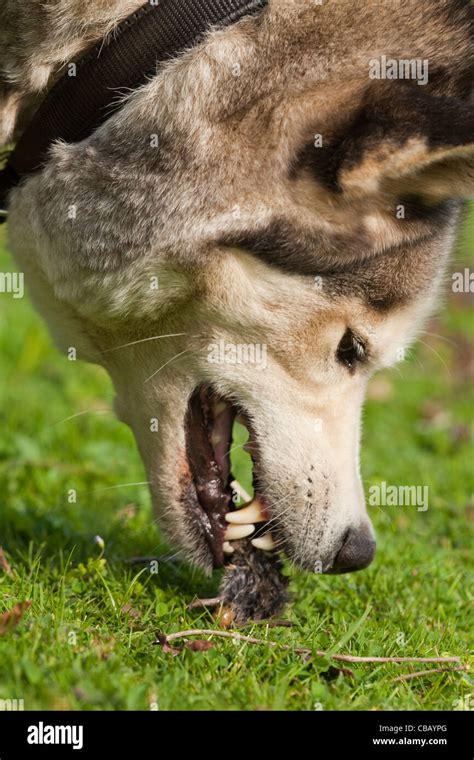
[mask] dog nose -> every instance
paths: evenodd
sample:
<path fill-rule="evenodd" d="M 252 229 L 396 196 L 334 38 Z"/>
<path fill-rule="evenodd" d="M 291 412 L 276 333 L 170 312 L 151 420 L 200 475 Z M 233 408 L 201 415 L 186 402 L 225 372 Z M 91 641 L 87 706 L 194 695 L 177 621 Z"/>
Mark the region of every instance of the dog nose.
<path fill-rule="evenodd" d="M 367 567 L 372 561 L 375 555 L 376 545 L 374 538 L 367 528 L 350 529 L 347 534 L 343 544 L 336 557 L 329 573 L 336 574 L 341 574 L 356 571 Z"/>

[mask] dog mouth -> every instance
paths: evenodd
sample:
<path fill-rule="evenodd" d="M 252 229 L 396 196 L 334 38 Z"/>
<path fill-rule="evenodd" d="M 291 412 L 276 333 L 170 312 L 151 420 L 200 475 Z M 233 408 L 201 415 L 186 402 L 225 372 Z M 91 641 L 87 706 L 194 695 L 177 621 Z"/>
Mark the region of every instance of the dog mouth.
<path fill-rule="evenodd" d="M 188 404 L 185 424 L 186 442 L 186 452 L 194 491 L 192 499 L 188 499 L 185 506 L 189 517 L 208 546 L 215 569 L 221 567 L 234 550 L 232 543 L 248 537 L 256 548 L 271 551 L 274 547 L 273 539 L 266 529 L 269 513 L 259 485 L 258 474 L 258 450 L 250 417 L 239 404 L 218 394 L 208 385 L 200 385 L 193 393 Z M 241 509 L 235 509 L 236 485 L 231 472 L 231 452 L 233 440 L 233 430 L 236 419 L 248 429 L 250 438 L 245 448 L 252 456 L 254 499 L 243 499 L 248 502 Z"/>

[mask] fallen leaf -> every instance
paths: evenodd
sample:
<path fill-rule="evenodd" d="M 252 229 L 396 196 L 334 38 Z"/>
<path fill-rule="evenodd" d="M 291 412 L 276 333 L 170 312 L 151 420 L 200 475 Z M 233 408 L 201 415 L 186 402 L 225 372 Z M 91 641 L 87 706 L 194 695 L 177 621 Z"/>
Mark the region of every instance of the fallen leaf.
<path fill-rule="evenodd" d="M 202 640 L 197 639 L 186 642 L 185 646 L 192 651 L 206 651 L 214 647 L 214 643 L 208 640 Z"/>
<path fill-rule="evenodd" d="M 10 577 L 14 577 L 13 574 L 11 566 L 8 561 L 5 555 L 4 551 L 2 547 L 0 547 L 0 569 L 1 569 Z"/>
<path fill-rule="evenodd" d="M 127 603 L 121 608 L 121 612 L 129 617 L 129 624 L 133 626 L 133 620 L 136 620 L 140 618 L 140 613 L 137 609 L 133 608 L 131 604 Z"/>
<path fill-rule="evenodd" d="M 163 653 L 169 653 L 175 656 L 179 654 L 186 648 L 192 651 L 206 651 L 214 647 L 214 643 L 208 640 L 203 640 L 197 639 L 186 641 L 184 645 L 176 646 L 172 646 L 168 643 L 166 635 L 161 632 L 156 632 L 157 639 L 155 643 L 161 645 Z"/>
<path fill-rule="evenodd" d="M 354 678 L 354 671 L 349 668 L 345 667 L 340 667 L 330 666 L 328 670 L 322 675 L 326 680 L 331 681 L 337 679 L 339 675 L 350 678 Z"/>
<path fill-rule="evenodd" d="M 178 655 L 179 654 L 183 651 L 183 647 L 174 647 L 170 646 L 166 641 L 162 646 L 162 650 L 164 653 L 168 653 L 173 655 L 174 656 Z"/>
<path fill-rule="evenodd" d="M 173 647 L 168 644 L 166 634 L 157 631 L 156 635 L 156 639 L 155 644 L 159 644 L 162 648 L 162 652 L 172 654 L 175 656 L 183 651 L 183 646 L 177 647 Z"/>
<path fill-rule="evenodd" d="M 25 611 L 31 607 L 31 601 L 25 601 L 16 604 L 12 609 L 3 613 L 0 617 L 0 636 L 6 634 L 18 625 Z"/>

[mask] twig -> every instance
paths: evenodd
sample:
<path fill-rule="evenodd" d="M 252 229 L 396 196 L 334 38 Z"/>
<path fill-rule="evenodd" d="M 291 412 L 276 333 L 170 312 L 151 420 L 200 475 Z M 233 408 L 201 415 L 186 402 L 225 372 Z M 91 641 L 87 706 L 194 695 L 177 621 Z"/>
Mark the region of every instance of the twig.
<path fill-rule="evenodd" d="M 138 564 L 147 564 L 152 562 L 165 563 L 170 563 L 175 564 L 176 560 L 174 559 L 173 555 L 164 555 L 160 556 L 139 556 L 121 559 L 124 563 L 133 565 Z"/>
<path fill-rule="evenodd" d="M 414 678 L 421 677 L 434 674 L 441 674 L 446 672 L 469 671 L 469 666 L 465 665 L 460 667 L 450 668 L 436 668 L 428 670 L 411 673 L 402 675 L 392 679 L 392 682 L 397 682 L 406 681 Z"/>
<path fill-rule="evenodd" d="M 198 598 L 191 602 L 188 606 L 188 610 L 204 607 L 210 607 L 217 606 L 224 601 L 224 597 L 220 596 L 212 598 Z"/>
<path fill-rule="evenodd" d="M 254 621 L 250 624 L 264 626 L 269 628 L 282 627 L 292 628 L 295 625 L 290 620 L 282 619 L 281 620 L 277 619 L 278 620 L 269 620 L 268 622 L 263 620 L 261 621 Z"/>
<path fill-rule="evenodd" d="M 239 632 L 222 631 L 210 629 L 191 629 L 166 635 L 166 641 L 169 642 L 176 639 L 188 636 L 203 635 L 215 636 L 233 639 L 239 641 L 256 644 L 266 644 L 272 646 L 280 646 L 284 649 L 293 649 L 291 646 L 270 640 L 260 639 L 250 636 L 238 633 Z M 299 654 L 311 654 L 311 650 L 302 648 L 297 648 L 293 650 Z"/>
<path fill-rule="evenodd" d="M 381 663 L 402 663 L 406 662 L 447 663 L 460 663 L 460 657 L 380 657 L 361 657 L 346 655 L 335 655 L 318 651 L 318 656 L 326 656 L 331 658 L 355 663 L 359 662 L 362 663 L 366 662 Z"/>
<path fill-rule="evenodd" d="M 313 653 L 311 649 L 298 647 L 295 648 L 287 644 L 265 639 L 260 639 L 235 632 L 209 629 L 191 629 L 165 635 L 167 642 L 188 636 L 201 636 L 206 635 L 227 638 L 254 644 L 265 644 L 272 647 L 280 647 L 286 650 L 290 650 L 302 655 L 310 655 Z M 355 663 L 392 663 L 415 662 L 438 663 L 460 663 L 460 657 L 363 657 L 340 654 L 333 654 L 320 650 L 314 652 L 317 656 L 326 657 L 336 660 Z"/>

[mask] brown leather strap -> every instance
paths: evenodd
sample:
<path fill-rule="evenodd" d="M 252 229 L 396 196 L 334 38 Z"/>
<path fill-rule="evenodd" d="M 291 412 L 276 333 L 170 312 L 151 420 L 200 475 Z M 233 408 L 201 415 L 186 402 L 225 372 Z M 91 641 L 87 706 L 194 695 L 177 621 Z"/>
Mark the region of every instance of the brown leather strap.
<path fill-rule="evenodd" d="M 0 174 L 0 209 L 6 209 L 8 192 L 24 177 L 40 169 L 46 160 L 50 146 L 56 140 L 61 139 L 67 142 L 77 142 L 87 137 L 121 107 L 120 95 L 145 83 L 157 70 L 158 66 L 200 42 L 210 26 L 230 24 L 249 14 L 260 11 L 269 0 L 151 0 L 117 26 L 107 40 L 102 40 L 81 59 L 77 63 L 75 69 L 67 73 L 55 84 L 17 144 L 5 168 Z"/>

